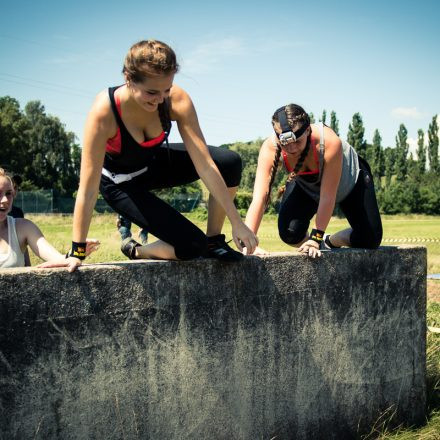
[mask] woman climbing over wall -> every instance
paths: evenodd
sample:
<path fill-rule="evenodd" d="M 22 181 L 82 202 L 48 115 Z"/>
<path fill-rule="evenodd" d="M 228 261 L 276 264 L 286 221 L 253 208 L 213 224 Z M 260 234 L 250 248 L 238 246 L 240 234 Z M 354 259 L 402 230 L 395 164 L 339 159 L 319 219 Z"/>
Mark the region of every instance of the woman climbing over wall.
<path fill-rule="evenodd" d="M 235 152 L 217 148 L 208 148 L 198 122 L 196 111 L 189 95 L 173 81 L 179 68 L 174 51 L 165 43 L 155 40 L 139 41 L 131 47 L 125 59 L 123 70 L 125 82 L 122 86 L 112 87 L 98 94 L 87 119 L 82 154 L 80 181 L 75 207 L 73 225 L 73 238 L 71 254 L 81 259 L 85 258 L 85 254 L 77 249 L 83 250 L 99 188 L 106 202 L 118 213 L 157 237 L 158 241 L 142 246 L 133 239 L 124 240 L 121 250 L 130 258 L 178 259 L 185 260 L 202 256 L 217 258 L 224 261 L 239 261 L 243 255 L 229 247 L 221 232 L 226 214 L 231 223 L 234 243 L 240 251 L 245 247 L 252 253 L 258 243 L 256 236 L 243 222 L 233 203 L 233 199 L 241 178 L 241 159 Z M 211 193 L 208 206 L 208 218 L 206 234 L 176 210 L 153 194 L 150 190 L 175 186 L 193 182 L 200 177 Z M 167 143 L 172 121 L 176 122 L 184 144 L 174 145 Z"/>
<path fill-rule="evenodd" d="M 281 157 L 289 175 L 285 186 L 278 219 L 279 237 L 287 244 L 299 247 L 299 251 L 312 257 L 321 256 L 321 249 L 331 249 L 343 246 L 375 249 L 379 246 L 382 238 L 382 225 L 378 207 L 370 168 L 367 162 L 347 143 L 341 140 L 332 129 L 322 124 L 311 124 L 308 115 L 300 105 L 290 104 L 277 109 L 272 118 L 274 134 L 265 140 L 260 150 L 252 201 L 246 216 L 246 223 L 255 234 L 258 230 L 265 210 L 270 200 L 270 194 L 279 162 Z M 352 227 L 330 235 L 325 233 L 337 202 Z M 316 213 L 315 227 L 308 233 L 310 221 Z M 255 254 L 264 254 L 264 250 L 257 248 Z"/>

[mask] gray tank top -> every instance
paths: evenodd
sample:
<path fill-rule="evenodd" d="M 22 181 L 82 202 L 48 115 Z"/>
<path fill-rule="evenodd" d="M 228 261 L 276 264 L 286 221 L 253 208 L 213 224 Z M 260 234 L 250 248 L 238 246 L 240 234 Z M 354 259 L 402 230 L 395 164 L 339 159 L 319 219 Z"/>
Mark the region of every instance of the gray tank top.
<path fill-rule="evenodd" d="M 9 249 L 6 254 L 0 254 L 0 268 L 25 267 L 24 255 L 20 247 L 16 231 L 15 222 L 15 218 L 7 215 L 8 237 L 8 241 Z"/>
<path fill-rule="evenodd" d="M 342 171 L 336 197 L 336 203 L 337 203 L 345 199 L 354 187 L 358 177 L 359 171 L 359 163 L 357 154 L 350 144 L 342 140 L 343 161 L 342 166 Z M 324 128 L 323 122 L 320 126 L 319 164 L 319 174 L 312 180 L 303 176 L 298 175 L 295 181 L 305 192 L 315 200 L 319 202 L 322 175 L 324 167 L 324 153 L 325 149 Z"/>

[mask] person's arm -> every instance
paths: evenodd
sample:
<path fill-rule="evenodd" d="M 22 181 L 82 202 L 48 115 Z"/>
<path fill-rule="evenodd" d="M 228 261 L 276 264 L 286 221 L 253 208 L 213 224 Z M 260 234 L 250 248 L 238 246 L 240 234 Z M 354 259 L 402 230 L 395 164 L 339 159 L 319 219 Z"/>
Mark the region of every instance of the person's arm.
<path fill-rule="evenodd" d="M 16 227 L 21 249 L 26 251 L 28 246 L 31 248 L 35 255 L 44 260 L 46 262 L 38 266 L 47 268 L 54 267 L 68 267 L 69 271 L 73 271 L 80 264 L 78 259 L 71 257 L 67 258 L 55 249 L 46 239 L 39 228 L 32 222 L 26 219 L 20 219 L 16 221 Z M 98 240 L 92 239 L 87 241 L 86 254 L 88 255 L 97 249 L 100 244 Z"/>
<path fill-rule="evenodd" d="M 326 145 L 324 157 L 324 168 L 321 182 L 320 197 L 315 223 L 315 227 L 320 230 L 325 231 L 329 223 L 334 210 L 337 192 L 342 172 L 342 162 L 343 158 L 342 153 L 342 144 L 340 139 L 333 131 L 332 134 L 326 142 Z"/>
<path fill-rule="evenodd" d="M 171 94 L 171 117 L 176 120 L 180 134 L 197 172 L 200 177 L 207 187 L 210 192 L 222 206 L 231 223 L 233 239 L 238 249 L 242 251 L 244 245 L 249 253 L 253 253 L 258 244 L 258 240 L 254 233 L 245 225 L 240 216 L 227 189 L 226 185 L 218 169 L 210 155 L 198 121 L 197 115 L 193 104 L 188 94 L 176 85 L 174 85 Z"/>
<path fill-rule="evenodd" d="M 324 157 L 324 166 L 320 190 L 320 198 L 317 212 L 315 220 L 315 229 L 319 231 L 325 232 L 334 210 L 337 192 L 342 172 L 342 143 L 339 137 L 330 129 L 326 129 L 326 137 Z M 317 241 L 309 239 L 299 248 L 299 251 L 314 257 L 320 256 L 319 245 Z"/>
<path fill-rule="evenodd" d="M 89 229 L 94 206 L 95 206 L 98 194 L 102 168 L 104 159 L 106 143 L 108 139 L 114 135 L 117 129 L 111 109 L 107 92 L 103 91 L 97 96 L 86 120 L 84 138 L 81 160 L 80 180 L 75 205 L 73 220 L 73 232 L 72 241 L 78 243 L 84 243 Z"/>
<path fill-rule="evenodd" d="M 257 233 L 265 211 L 272 168 L 274 163 L 276 152 L 276 148 L 273 137 L 268 137 L 262 145 L 259 153 L 258 162 L 254 184 L 253 195 L 252 200 L 247 212 L 245 223 L 255 234 Z"/>

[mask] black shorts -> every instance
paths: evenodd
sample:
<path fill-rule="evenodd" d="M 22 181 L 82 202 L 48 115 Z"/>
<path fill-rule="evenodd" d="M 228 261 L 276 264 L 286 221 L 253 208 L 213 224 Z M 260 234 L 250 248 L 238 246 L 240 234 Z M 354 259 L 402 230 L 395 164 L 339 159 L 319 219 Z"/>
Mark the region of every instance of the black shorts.
<path fill-rule="evenodd" d="M 381 219 L 375 193 L 373 178 L 368 163 L 359 156 L 359 165 L 360 169 L 357 181 L 353 189 L 345 199 L 338 204 L 346 217 L 352 229 L 350 243 L 352 247 L 363 248 L 376 248 L 380 245 L 383 233 Z M 287 185 L 282 201 L 278 219 L 279 235 L 284 242 L 294 245 L 303 241 L 307 234 L 311 219 L 316 214 L 318 207 L 318 202 L 313 199 L 298 185 L 294 181 Z"/>
<path fill-rule="evenodd" d="M 140 227 L 146 229 L 159 239 L 164 241 L 174 247 L 176 257 L 183 260 L 205 255 L 207 248 L 207 239 L 205 234 L 178 211 L 155 195 L 150 190 L 168 188 L 193 182 L 199 179 L 193 163 L 183 144 L 179 144 L 170 144 L 170 150 L 164 145 L 156 147 L 152 160 L 147 171 L 141 175 L 121 184 L 116 184 L 106 176 L 101 176 L 100 191 L 106 201 L 115 211 Z M 236 187 L 240 183 L 242 167 L 241 158 L 237 153 L 221 148 L 208 146 L 209 151 L 225 182 L 227 187 Z"/>

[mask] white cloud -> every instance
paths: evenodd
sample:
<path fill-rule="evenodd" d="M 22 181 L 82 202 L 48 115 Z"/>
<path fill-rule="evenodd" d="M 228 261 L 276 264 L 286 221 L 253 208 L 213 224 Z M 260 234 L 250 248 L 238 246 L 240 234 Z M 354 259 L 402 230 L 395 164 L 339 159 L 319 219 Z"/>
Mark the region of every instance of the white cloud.
<path fill-rule="evenodd" d="M 407 140 L 409 146 L 408 155 L 411 153 L 413 154 L 413 158 L 415 159 L 417 158 L 417 154 L 416 154 L 418 146 L 418 140 L 410 137 Z"/>
<path fill-rule="evenodd" d="M 421 112 L 415 107 L 396 107 L 398 108 L 394 108 L 391 112 L 391 115 L 395 118 L 417 119 L 421 119 L 423 116 Z"/>
<path fill-rule="evenodd" d="M 194 50 L 184 57 L 182 64 L 182 72 L 194 74 L 195 73 L 200 74 L 207 73 L 225 60 L 223 59 L 242 54 L 245 52 L 243 44 L 239 39 L 231 37 L 207 43 L 201 44 Z"/>

